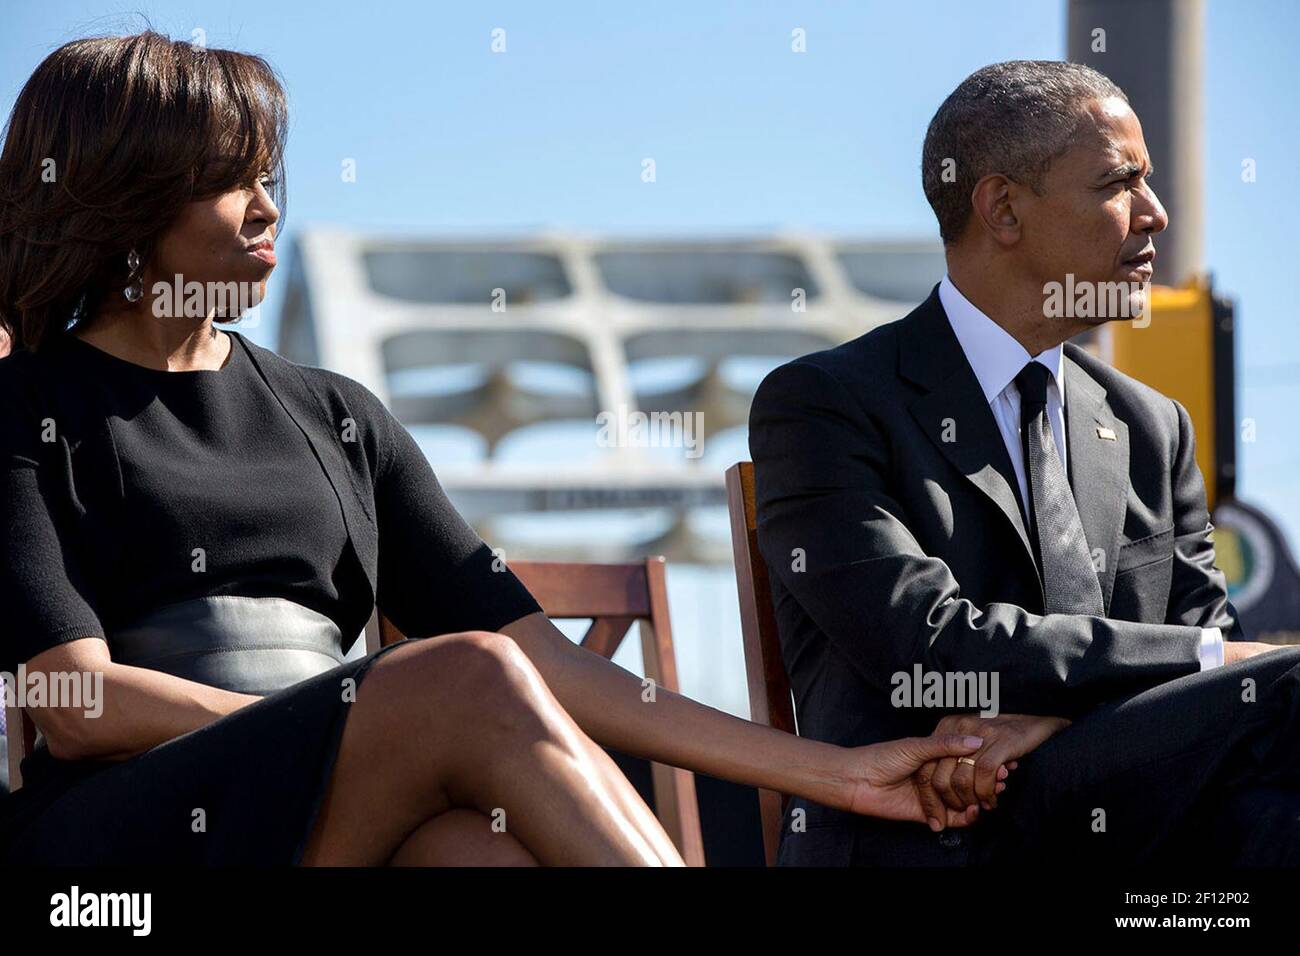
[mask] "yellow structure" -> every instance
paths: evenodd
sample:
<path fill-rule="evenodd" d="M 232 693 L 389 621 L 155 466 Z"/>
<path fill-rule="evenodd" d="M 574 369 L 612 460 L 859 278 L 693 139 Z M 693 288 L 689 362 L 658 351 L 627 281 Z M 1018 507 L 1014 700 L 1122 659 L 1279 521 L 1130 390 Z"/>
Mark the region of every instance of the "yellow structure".
<path fill-rule="evenodd" d="M 1234 435 L 1216 435 L 1216 405 L 1232 396 L 1218 394 L 1219 389 L 1231 390 L 1231 378 L 1221 383 L 1216 381 L 1215 340 L 1215 308 L 1209 278 L 1201 276 L 1182 288 L 1152 286 L 1149 316 L 1132 320 L 1115 320 L 1104 327 L 1101 342 L 1103 353 L 1114 367 L 1180 402 L 1188 411 L 1195 429 L 1197 462 L 1206 481 L 1208 504 L 1212 511 L 1218 501 L 1219 458 L 1220 442 L 1227 443 L 1225 451 L 1231 452 Z"/>

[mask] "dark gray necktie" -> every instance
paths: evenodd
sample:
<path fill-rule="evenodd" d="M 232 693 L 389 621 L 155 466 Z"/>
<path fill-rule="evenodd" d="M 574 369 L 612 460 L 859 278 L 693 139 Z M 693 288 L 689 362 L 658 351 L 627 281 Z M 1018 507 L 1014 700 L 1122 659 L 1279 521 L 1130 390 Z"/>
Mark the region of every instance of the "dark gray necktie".
<path fill-rule="evenodd" d="M 1044 594 L 1044 613 L 1069 613 L 1102 616 L 1104 612 L 1101 591 L 1075 501 L 1057 450 L 1047 414 L 1046 403 L 1049 371 L 1038 361 L 1030 361 L 1016 377 L 1021 406 L 1021 435 L 1031 507 L 1030 536 L 1036 547 Z"/>

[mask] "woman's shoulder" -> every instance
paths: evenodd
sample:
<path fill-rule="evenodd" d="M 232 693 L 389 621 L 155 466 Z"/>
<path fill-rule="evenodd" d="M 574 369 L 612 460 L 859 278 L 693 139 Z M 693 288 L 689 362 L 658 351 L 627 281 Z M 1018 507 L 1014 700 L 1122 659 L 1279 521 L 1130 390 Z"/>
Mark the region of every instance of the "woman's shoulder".
<path fill-rule="evenodd" d="M 387 457 L 393 441 L 392 430 L 399 426 L 381 399 L 369 388 L 360 382 L 343 374 L 326 368 L 292 361 L 267 348 L 255 344 L 241 336 L 256 361 L 268 372 L 289 373 L 299 378 L 326 412 L 333 431 L 346 432 L 350 425 L 366 451 L 373 473 L 379 470 L 381 463 Z"/>
<path fill-rule="evenodd" d="M 362 383 L 343 374 L 326 368 L 314 366 L 299 366 L 308 379 L 319 392 L 332 399 L 340 400 L 350 408 L 372 415 L 387 415 L 387 410 L 382 401 L 374 392 Z"/>
<path fill-rule="evenodd" d="M 0 406 L 6 415 L 11 415 L 14 411 L 37 404 L 44 387 L 44 382 L 49 373 L 48 363 L 36 353 L 20 349 L 0 358 Z"/>
<path fill-rule="evenodd" d="M 16 351 L 0 359 L 0 454 L 7 460 L 16 455 L 26 458 L 34 455 L 37 439 L 44 422 L 50 417 L 46 396 L 48 391 L 45 381 L 48 374 L 46 364 L 39 355 L 28 351 Z"/>
<path fill-rule="evenodd" d="M 21 386 L 25 387 L 30 382 L 38 367 L 39 358 L 37 354 L 26 350 L 17 350 L 0 357 L 0 386 L 8 388 Z"/>
<path fill-rule="evenodd" d="M 326 368 L 293 361 L 282 356 L 273 350 L 256 344 L 241 334 L 241 340 L 259 363 L 268 368 L 281 370 L 290 369 L 297 373 L 313 392 L 320 398 L 327 400 L 331 405 L 341 400 L 344 404 L 357 406 L 370 412 L 386 411 L 382 401 L 368 388 L 358 381 L 340 373 Z"/>

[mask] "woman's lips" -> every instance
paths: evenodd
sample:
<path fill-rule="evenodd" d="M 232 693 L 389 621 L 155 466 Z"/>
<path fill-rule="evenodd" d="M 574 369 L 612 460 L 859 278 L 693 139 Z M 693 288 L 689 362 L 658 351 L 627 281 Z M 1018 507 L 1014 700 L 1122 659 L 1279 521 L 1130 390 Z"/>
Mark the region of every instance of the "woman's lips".
<path fill-rule="evenodd" d="M 248 253 L 260 259 L 270 265 L 275 265 L 277 261 L 273 246 L 265 245 L 249 249 Z"/>

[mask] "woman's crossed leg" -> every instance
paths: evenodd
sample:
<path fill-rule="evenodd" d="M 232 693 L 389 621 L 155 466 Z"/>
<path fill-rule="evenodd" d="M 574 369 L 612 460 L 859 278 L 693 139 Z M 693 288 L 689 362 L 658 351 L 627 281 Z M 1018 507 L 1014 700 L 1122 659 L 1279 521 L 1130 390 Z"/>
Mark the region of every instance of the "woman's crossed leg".
<path fill-rule="evenodd" d="M 488 632 L 467 632 L 409 641 L 372 662 L 359 685 L 344 728 L 334 770 L 301 861 L 305 865 L 684 865 L 667 834 L 608 755 L 581 731 L 550 692 L 529 659 L 510 637 Z"/>

